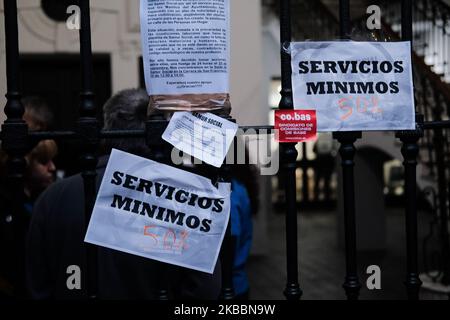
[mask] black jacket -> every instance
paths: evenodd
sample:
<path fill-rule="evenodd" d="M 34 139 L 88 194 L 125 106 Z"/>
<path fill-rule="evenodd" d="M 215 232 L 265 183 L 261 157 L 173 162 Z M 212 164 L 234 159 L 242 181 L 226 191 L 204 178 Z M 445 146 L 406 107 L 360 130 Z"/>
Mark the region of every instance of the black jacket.
<path fill-rule="evenodd" d="M 6 181 L 1 181 L 0 186 L 0 299 L 9 298 L 22 298 L 26 296 L 25 283 L 25 273 L 24 269 L 25 261 L 25 245 L 27 233 L 31 217 L 31 213 L 32 201 L 23 194 L 18 195 L 14 195 L 11 186 L 6 183 Z"/>
<path fill-rule="evenodd" d="M 57 298 L 68 299 L 87 298 L 86 281 L 82 270 L 86 270 L 85 259 L 86 246 L 84 242 L 85 231 L 83 181 L 81 175 L 76 175 L 54 184 L 45 191 L 37 201 L 34 207 L 27 243 L 27 258 L 26 262 L 27 286 L 32 298 L 36 299 Z M 156 299 L 157 295 L 158 280 L 164 279 L 161 269 L 164 269 L 169 289 L 169 297 L 176 299 L 217 299 L 220 293 L 221 279 L 220 263 L 218 262 L 213 275 L 160 263 L 156 261 L 101 247 L 97 247 L 98 257 L 98 295 L 100 299 Z M 74 273 L 68 273 L 68 268 L 72 265 L 80 266 L 82 282 L 81 290 L 69 290 L 67 286 L 67 280 Z M 97 191 L 107 163 L 107 156 L 100 159 L 97 171 Z"/>

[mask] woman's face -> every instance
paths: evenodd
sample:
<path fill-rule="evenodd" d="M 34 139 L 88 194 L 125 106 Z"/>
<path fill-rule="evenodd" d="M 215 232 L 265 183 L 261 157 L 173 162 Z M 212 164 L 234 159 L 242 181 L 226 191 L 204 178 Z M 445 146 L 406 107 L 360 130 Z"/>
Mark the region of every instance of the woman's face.
<path fill-rule="evenodd" d="M 56 168 L 53 160 L 57 153 L 57 148 L 56 143 L 52 140 L 43 140 L 38 143 L 26 157 L 28 163 L 27 168 L 27 173 L 25 178 L 26 190 L 32 195 L 37 195 L 55 181 L 55 174 Z"/>
<path fill-rule="evenodd" d="M 56 168 L 52 160 L 53 159 L 33 159 L 29 166 L 30 187 L 36 190 L 48 188 L 47 187 L 55 181 L 55 174 Z"/>

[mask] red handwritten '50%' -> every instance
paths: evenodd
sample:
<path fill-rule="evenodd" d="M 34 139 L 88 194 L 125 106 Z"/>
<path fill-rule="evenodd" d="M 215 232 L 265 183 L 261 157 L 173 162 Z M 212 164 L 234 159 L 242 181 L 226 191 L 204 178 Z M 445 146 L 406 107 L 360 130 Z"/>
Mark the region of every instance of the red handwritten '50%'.
<path fill-rule="evenodd" d="M 171 228 L 167 229 L 165 233 L 162 236 L 152 232 L 152 229 L 158 228 L 159 226 L 154 225 L 144 226 L 144 236 L 148 236 L 154 240 L 154 245 L 156 248 L 162 239 L 162 245 L 165 250 L 181 249 L 184 250 L 189 248 L 186 243 L 189 233 L 188 231 L 175 231 Z"/>
<path fill-rule="evenodd" d="M 356 97 L 356 99 L 350 95 L 349 97 L 340 99 L 338 103 L 340 109 L 347 112 L 339 118 L 343 121 L 347 120 L 353 113 L 355 109 L 359 113 L 370 113 L 374 114 L 378 113 L 382 113 L 383 111 L 379 106 L 379 99 L 376 97 L 367 98 L 361 97 Z"/>

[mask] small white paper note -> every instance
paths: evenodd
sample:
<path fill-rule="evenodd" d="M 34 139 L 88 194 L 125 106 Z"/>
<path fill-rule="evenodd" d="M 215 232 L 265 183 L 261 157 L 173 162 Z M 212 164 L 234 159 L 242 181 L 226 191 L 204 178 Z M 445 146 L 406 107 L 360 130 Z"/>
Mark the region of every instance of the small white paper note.
<path fill-rule="evenodd" d="M 217 116 L 211 113 L 181 112 L 176 112 L 172 117 L 162 137 L 166 141 L 178 149 L 215 167 L 221 167 L 238 129 L 237 124 Z"/>

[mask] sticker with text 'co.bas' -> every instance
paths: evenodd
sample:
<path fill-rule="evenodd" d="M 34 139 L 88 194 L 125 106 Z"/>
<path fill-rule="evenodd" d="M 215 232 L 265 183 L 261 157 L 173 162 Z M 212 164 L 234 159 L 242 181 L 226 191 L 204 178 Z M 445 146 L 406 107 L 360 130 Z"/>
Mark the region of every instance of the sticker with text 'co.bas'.
<path fill-rule="evenodd" d="M 213 273 L 229 219 L 230 209 L 230 183 L 219 183 L 217 188 L 206 178 L 172 167 L 114 149 L 111 154 L 98 194 L 85 239 L 86 242 L 128 253 L 208 273 Z"/>
<path fill-rule="evenodd" d="M 314 110 L 275 110 L 275 137 L 277 142 L 284 143 L 305 142 L 316 140 L 317 136 L 316 111 Z"/>
<path fill-rule="evenodd" d="M 235 136 L 238 129 L 237 124 L 210 113 L 182 112 L 176 112 L 172 117 L 165 131 L 162 136 L 163 139 L 171 144 L 176 148 L 198 159 L 216 167 L 221 167 Z"/>
<path fill-rule="evenodd" d="M 304 42 L 292 43 L 290 47 L 292 66 L 292 77 L 294 109 L 311 109 L 312 105 L 317 113 L 317 120 L 318 132 L 329 131 L 401 130 L 410 130 L 415 128 L 415 117 L 413 93 L 410 42 L 365 42 L 340 41 L 336 42 Z"/>

